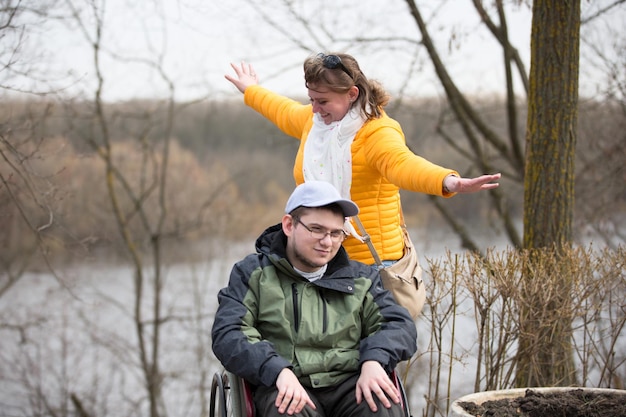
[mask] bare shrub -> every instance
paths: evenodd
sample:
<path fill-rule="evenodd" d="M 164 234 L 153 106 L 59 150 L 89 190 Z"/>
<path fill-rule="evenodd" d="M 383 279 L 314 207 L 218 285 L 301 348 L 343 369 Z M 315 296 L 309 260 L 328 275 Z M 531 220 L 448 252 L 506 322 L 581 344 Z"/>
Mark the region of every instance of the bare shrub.
<path fill-rule="evenodd" d="M 406 379 L 409 393 L 425 392 L 423 401 L 414 400 L 413 409 L 422 408 L 424 416 L 445 416 L 452 399 L 476 391 L 511 388 L 515 386 L 515 372 L 519 358 L 518 344 L 520 333 L 529 328 L 535 329 L 531 339 L 538 343 L 527 345 L 525 349 L 533 349 L 540 345 L 539 338 L 549 338 L 553 331 L 569 331 L 573 349 L 562 353 L 573 355 L 576 368 L 572 370 L 576 385 L 611 388 L 623 388 L 625 380 L 624 365 L 626 361 L 626 335 L 623 330 L 626 323 L 625 249 L 622 245 L 615 250 L 598 250 L 590 246 L 565 250 L 559 258 L 554 251 L 544 250 L 538 252 L 520 251 L 511 248 L 503 251 L 489 250 L 485 256 L 468 252 L 463 255 L 448 253 L 444 259 L 427 260 L 431 279 L 428 286 L 428 297 L 424 313 L 417 322 L 420 351 L 408 367 Z M 547 360 L 557 363 L 565 358 L 550 356 Z M 532 279 L 524 278 L 530 264 Z M 557 304 L 559 309 L 546 308 Z M 544 363 L 535 366 L 552 366 Z"/>

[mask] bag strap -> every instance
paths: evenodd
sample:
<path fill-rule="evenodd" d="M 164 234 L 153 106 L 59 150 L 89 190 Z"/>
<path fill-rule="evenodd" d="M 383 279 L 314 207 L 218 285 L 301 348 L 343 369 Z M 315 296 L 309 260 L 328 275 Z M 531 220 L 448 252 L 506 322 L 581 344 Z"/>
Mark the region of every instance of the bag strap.
<path fill-rule="evenodd" d="M 357 215 L 353 217 L 355 221 L 363 238 L 363 241 L 367 244 L 369 249 L 371 252 L 376 264 L 382 267 L 382 262 L 371 240 L 370 235 L 366 231 L 362 223 Z"/>
<path fill-rule="evenodd" d="M 363 238 L 363 241 L 367 244 L 370 251 L 377 265 L 382 266 L 382 262 L 372 242 L 369 234 L 368 234 L 358 216 L 358 215 L 353 216 L 356 223 Z M 401 225 L 401 229 L 402 228 L 406 230 L 406 226 L 403 214 L 403 212 L 400 199 L 398 200 Z M 404 239 L 406 245 L 406 236 Z"/>

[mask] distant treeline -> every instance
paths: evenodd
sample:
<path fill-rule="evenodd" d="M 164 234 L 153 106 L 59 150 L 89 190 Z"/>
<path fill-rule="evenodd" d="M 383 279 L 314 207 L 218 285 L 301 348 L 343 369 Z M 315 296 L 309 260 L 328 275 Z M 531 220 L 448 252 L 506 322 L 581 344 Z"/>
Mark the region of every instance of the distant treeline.
<path fill-rule="evenodd" d="M 147 147 L 154 152 L 167 136 L 173 139 L 169 159 L 167 199 L 170 203 L 170 229 L 177 239 L 199 239 L 218 233 L 233 238 L 256 235 L 272 222 L 279 220 L 285 200 L 294 185 L 292 167 L 299 141 L 284 135 L 262 117 L 238 101 L 178 103 L 170 117 L 166 102 L 138 101 L 108 104 L 104 110 L 106 131 L 118 154 L 119 169 L 129 173 L 143 164 Z M 2 152 L 12 157 L 12 163 L 0 165 L 3 178 L 10 178 L 11 195 L 6 187 L 0 188 L 0 243 L 16 254 L 37 240 L 28 229 L 38 228 L 59 248 L 92 244 L 116 245 L 118 229 L 111 215 L 104 175 L 104 164 L 97 155 L 97 147 L 104 146 L 102 126 L 91 103 L 31 101 L 4 101 L 0 106 L 0 121 L 3 133 Z M 478 175 L 472 163 L 443 141 L 437 134 L 438 126 L 445 124 L 448 132 L 461 132 L 454 120 L 449 118 L 445 103 L 432 99 L 419 101 L 395 101 L 386 111 L 402 123 L 410 149 L 434 162 L 455 169 L 465 175 Z M 580 112 L 581 133 L 577 149 L 587 165 L 579 183 L 582 191 L 590 173 L 612 168 L 622 179 L 621 186 L 604 188 L 605 193 L 618 192 L 617 210 L 624 206 L 624 139 L 613 146 L 619 151 L 609 155 L 592 142 L 600 130 L 598 121 L 609 138 L 611 129 L 623 137 L 622 121 L 598 115 L 614 115 L 614 110 L 600 103 L 587 103 Z M 403 192 L 403 203 L 407 221 L 412 227 L 445 225 L 424 195 Z M 455 214 L 478 224 L 490 225 L 487 194 L 458 196 L 446 201 Z M 495 129 L 505 132 L 507 124 L 503 101 L 495 99 L 480 99 L 479 106 Z M 508 179 L 505 172 L 501 189 L 507 195 L 516 215 L 522 216 L 523 184 Z M 20 166 L 31 176 L 20 179 L 14 168 Z M 145 172 L 137 172 L 135 185 L 139 186 Z M 520 103 L 520 120 L 524 120 L 524 103 Z M 49 227 L 40 227 L 50 222 L 50 213 L 55 214 Z M 156 167 L 163 162 L 156 158 L 152 163 Z M 29 226 L 23 218 L 32 219 Z M 518 127 L 523 137 L 524 126 Z"/>

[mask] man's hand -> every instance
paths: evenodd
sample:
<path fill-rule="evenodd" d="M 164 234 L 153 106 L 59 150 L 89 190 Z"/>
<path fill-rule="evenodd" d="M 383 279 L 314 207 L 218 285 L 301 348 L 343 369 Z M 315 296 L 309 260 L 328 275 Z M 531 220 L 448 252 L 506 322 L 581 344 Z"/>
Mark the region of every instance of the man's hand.
<path fill-rule="evenodd" d="M 383 368 L 377 361 L 367 361 L 362 364 L 361 373 L 356 385 L 356 400 L 359 405 L 364 398 L 367 403 L 373 412 L 377 412 L 377 407 L 373 397 L 375 394 L 385 408 L 391 408 L 390 398 L 395 403 L 400 403 L 400 393 Z"/>
<path fill-rule="evenodd" d="M 312 409 L 316 409 L 316 406 L 310 398 L 305 388 L 301 385 L 293 371 L 288 368 L 284 368 L 280 373 L 276 382 L 276 386 L 278 390 L 278 394 L 275 403 L 279 413 L 284 414 L 286 410 L 288 415 L 292 415 L 301 411 L 305 405 L 309 405 Z"/>

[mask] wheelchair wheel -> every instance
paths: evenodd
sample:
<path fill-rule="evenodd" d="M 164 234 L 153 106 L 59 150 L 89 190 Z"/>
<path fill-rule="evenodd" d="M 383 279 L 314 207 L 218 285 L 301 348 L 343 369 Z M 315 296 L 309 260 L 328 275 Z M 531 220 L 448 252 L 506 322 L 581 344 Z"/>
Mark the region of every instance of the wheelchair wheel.
<path fill-rule="evenodd" d="M 400 392 L 401 401 L 401 405 L 403 410 L 404 417 L 412 417 L 410 410 L 407 396 L 405 388 L 403 382 L 395 370 L 392 374 L 396 388 L 398 388 Z"/>
<path fill-rule="evenodd" d="M 222 372 L 214 374 L 211 388 L 210 407 L 210 417 L 248 417 L 245 404 L 245 393 L 242 380 L 226 370 Z"/>

